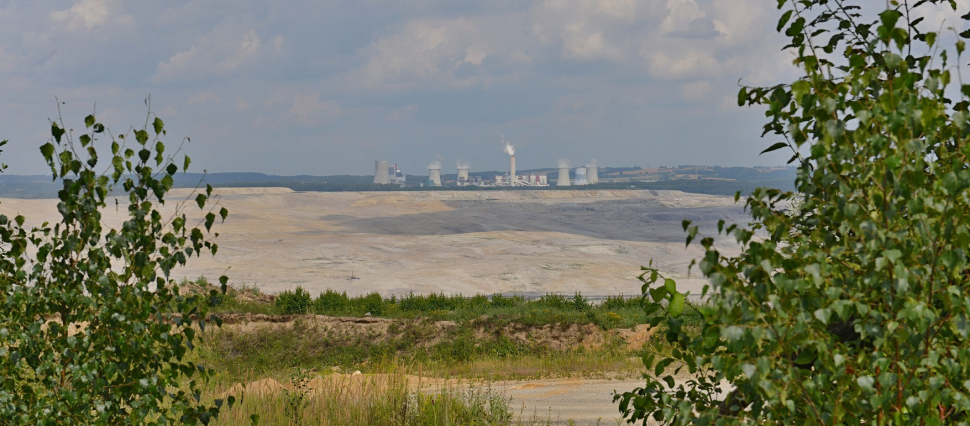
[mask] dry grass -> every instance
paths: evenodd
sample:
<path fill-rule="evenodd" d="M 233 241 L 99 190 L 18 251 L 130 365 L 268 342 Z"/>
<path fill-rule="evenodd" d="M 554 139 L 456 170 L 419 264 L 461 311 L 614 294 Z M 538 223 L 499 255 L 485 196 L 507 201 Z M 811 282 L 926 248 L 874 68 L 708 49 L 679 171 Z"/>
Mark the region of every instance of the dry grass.
<path fill-rule="evenodd" d="M 221 397 L 229 393 L 239 395 L 237 404 L 224 412 L 213 425 L 234 425 L 249 424 L 255 414 L 261 425 L 477 425 L 515 424 L 508 399 L 486 385 L 455 381 L 432 380 L 406 375 L 400 370 L 392 374 L 357 375 L 331 374 L 323 375 L 299 374 L 280 380 L 265 378 L 249 381 L 245 388 L 237 383 L 216 380 L 210 383 L 210 398 Z"/>

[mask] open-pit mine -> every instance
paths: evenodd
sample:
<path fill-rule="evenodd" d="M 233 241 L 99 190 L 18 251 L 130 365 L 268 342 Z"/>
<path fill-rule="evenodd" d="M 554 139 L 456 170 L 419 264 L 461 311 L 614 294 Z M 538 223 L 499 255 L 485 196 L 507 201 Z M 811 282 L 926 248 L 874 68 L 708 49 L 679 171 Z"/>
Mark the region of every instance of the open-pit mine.
<path fill-rule="evenodd" d="M 508 293 L 535 294 L 580 292 L 588 296 L 640 294 L 639 269 L 653 259 L 653 265 L 697 295 L 706 281 L 696 268 L 688 277 L 688 264 L 703 253 L 698 243 L 685 248 L 682 220 L 686 218 L 701 226 L 701 234 L 714 235 L 718 219 L 731 223 L 746 223 L 743 208 L 730 197 L 689 194 L 676 191 L 552 190 L 368 192 L 298 192 L 277 188 L 217 188 L 215 192 L 230 213 L 224 224 L 216 224 L 218 255 L 191 259 L 187 267 L 174 272 L 187 278 L 229 276 L 234 285 L 256 286 L 264 292 L 273 293 L 301 286 L 313 294 L 332 288 L 353 295 L 372 292 L 396 294 L 442 292 L 447 294 Z M 0 199 L 0 215 L 25 214 L 29 222 L 57 221 L 56 200 Z M 123 204 L 118 210 L 111 201 L 103 219 L 108 226 L 119 226 L 126 212 Z M 187 200 L 188 190 L 172 190 L 166 208 L 172 210 L 176 201 Z M 732 238 L 720 238 L 717 244 L 724 253 L 738 252 Z M 194 201 L 188 200 L 185 211 L 198 216 Z"/>

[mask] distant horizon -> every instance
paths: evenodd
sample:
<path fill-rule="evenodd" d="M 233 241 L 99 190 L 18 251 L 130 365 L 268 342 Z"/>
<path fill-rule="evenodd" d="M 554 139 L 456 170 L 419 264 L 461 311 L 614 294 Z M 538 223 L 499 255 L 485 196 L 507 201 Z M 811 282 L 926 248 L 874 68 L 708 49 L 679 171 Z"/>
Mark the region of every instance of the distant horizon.
<path fill-rule="evenodd" d="M 280 174 L 252 171 L 233 171 L 225 172 L 221 171 L 213 172 L 209 171 L 205 172 L 197 172 L 190 169 L 188 172 L 178 172 L 177 175 L 192 175 L 237 174 L 259 174 L 268 176 L 287 177 L 297 177 L 301 176 L 316 177 L 345 176 L 373 176 L 373 173 L 363 174 Z M 784 165 L 764 165 L 742 166 L 705 165 L 703 164 L 680 164 L 673 166 L 656 166 L 652 167 L 634 166 L 608 166 L 598 165 L 599 168 L 630 168 L 649 169 L 667 167 L 667 168 L 690 167 L 709 167 L 732 168 L 783 168 L 796 167 L 792 164 Z M 34 177 L 51 176 L 43 173 L 27 174 L 1 172 L 0 179 L 5 176 Z M 508 170 L 494 169 L 476 170 L 472 167 L 469 173 L 508 172 Z M 539 170 L 554 170 L 559 167 L 543 167 L 541 168 L 517 169 L 517 173 L 534 171 Z M 570 166 L 571 170 L 585 166 Z M 443 175 L 456 174 L 454 173 L 441 173 Z M 442 171 L 452 169 L 442 167 Z M 406 170 L 402 168 L 402 172 L 406 174 Z M 422 169 L 426 172 L 428 169 Z"/>

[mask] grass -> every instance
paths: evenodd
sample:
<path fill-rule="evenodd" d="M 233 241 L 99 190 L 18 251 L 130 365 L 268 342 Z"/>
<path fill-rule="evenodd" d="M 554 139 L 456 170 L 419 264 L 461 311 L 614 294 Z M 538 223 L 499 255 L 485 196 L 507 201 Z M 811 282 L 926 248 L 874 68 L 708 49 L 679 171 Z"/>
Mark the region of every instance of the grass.
<path fill-rule="evenodd" d="M 279 374 L 296 369 L 328 369 L 332 367 L 369 372 L 387 372 L 389 365 L 405 365 L 415 370 L 435 371 L 446 376 L 495 380 L 582 376 L 587 377 L 637 377 L 644 369 L 638 358 L 646 351 L 666 357 L 673 349 L 662 337 L 665 326 L 661 325 L 651 343 L 642 347 L 630 347 L 611 330 L 635 327 L 650 321 L 640 306 L 640 299 L 613 295 L 595 304 L 578 293 L 570 297 L 553 294 L 530 300 L 522 296 L 482 295 L 471 296 L 433 294 L 386 298 L 375 293 L 354 297 L 329 290 L 314 297 L 301 288 L 274 296 L 262 294 L 257 287 L 230 289 L 215 310 L 224 313 L 288 314 L 289 325 L 242 327 L 225 327 L 208 332 L 197 353 L 202 363 L 231 377 L 241 377 L 247 374 Z M 388 320 L 385 327 L 334 328 L 322 324 L 314 316 L 302 317 L 299 313 L 317 314 L 335 317 L 381 317 Z M 700 333 L 695 310 L 688 309 L 682 318 L 687 329 Z M 183 287 L 201 291 L 210 287 L 203 277 L 196 282 L 184 282 Z M 603 340 L 591 344 L 582 340 L 586 335 Z M 556 338 L 570 341 L 565 347 L 556 347 Z"/>
<path fill-rule="evenodd" d="M 565 324 L 596 324 L 604 329 L 627 328 L 646 323 L 649 319 L 642 311 L 639 297 L 610 296 L 600 303 L 593 303 L 579 293 L 569 296 L 550 294 L 531 300 L 519 295 L 508 296 L 500 294 L 489 296 L 479 294 L 474 296 L 435 294 L 418 295 L 412 294 L 399 298 L 395 296 L 387 298 L 375 293 L 353 297 L 331 290 L 321 293 L 315 298 L 301 287 L 291 291 L 284 291 L 276 296 L 273 303 L 277 314 L 313 314 L 335 316 L 369 316 L 389 318 L 432 318 L 436 320 L 465 321 L 485 316 L 530 325 Z"/>
<path fill-rule="evenodd" d="M 542 413 L 515 413 L 503 396 L 485 387 L 469 385 L 468 381 L 493 381 L 572 377 L 607 378 L 636 378 L 646 371 L 640 360 L 645 351 L 667 356 L 675 349 L 661 337 L 667 328 L 662 322 L 654 337 L 642 347 L 635 347 L 620 337 L 620 332 L 650 322 L 640 305 L 640 299 L 615 296 L 594 303 L 579 293 L 569 296 L 550 294 L 534 299 L 499 294 L 470 296 L 437 294 L 383 297 L 376 293 L 353 297 L 329 290 L 315 296 L 300 288 L 273 296 L 261 293 L 257 287 L 230 288 L 226 294 L 217 296 L 215 312 L 226 314 L 262 314 L 277 317 L 208 330 L 192 356 L 217 374 L 207 386 L 209 399 L 218 397 L 235 385 L 267 379 L 277 380 L 277 392 L 266 393 L 249 392 L 233 409 L 226 411 L 216 424 L 249 424 L 249 414 L 259 415 L 259 424 L 391 424 L 416 425 L 475 424 L 548 424 L 550 418 Z M 689 308 L 680 319 L 691 333 L 700 334 L 697 311 Z M 418 386 L 403 371 L 414 372 L 428 380 L 454 384 L 432 388 Z M 183 289 L 206 294 L 211 287 L 204 279 L 182 283 Z M 365 373 L 355 383 L 334 372 L 357 370 Z"/>
<path fill-rule="evenodd" d="M 207 398 L 217 398 L 227 392 L 241 395 L 237 404 L 222 413 L 213 425 L 232 425 L 249 424 L 255 415 L 259 424 L 280 425 L 378 425 L 515 425 L 509 401 L 501 393 L 492 391 L 489 387 L 456 382 L 446 382 L 431 386 L 423 385 L 400 371 L 390 374 L 366 376 L 334 375 L 316 375 L 302 370 L 279 382 L 271 379 L 251 380 L 246 388 L 241 388 L 233 381 L 213 380 Z"/>
<path fill-rule="evenodd" d="M 601 333 L 601 341 L 589 342 L 584 346 L 582 340 L 590 330 L 573 327 L 548 326 L 538 329 L 520 325 L 496 323 L 483 319 L 443 327 L 430 320 L 397 319 L 385 326 L 387 331 L 375 328 L 343 329 L 332 327 L 311 317 L 300 317 L 288 324 L 245 327 L 224 327 L 207 332 L 196 353 L 203 364 L 239 381 L 248 375 L 271 375 L 298 369 L 328 370 L 334 366 L 344 370 L 380 373 L 394 370 L 396 365 L 404 365 L 415 371 L 433 371 L 443 376 L 495 380 L 512 380 L 548 377 L 601 376 L 605 373 L 634 377 L 642 370 L 636 355 L 623 340 L 613 334 Z M 574 347 L 558 348 L 549 340 L 562 334 L 577 343 Z"/>

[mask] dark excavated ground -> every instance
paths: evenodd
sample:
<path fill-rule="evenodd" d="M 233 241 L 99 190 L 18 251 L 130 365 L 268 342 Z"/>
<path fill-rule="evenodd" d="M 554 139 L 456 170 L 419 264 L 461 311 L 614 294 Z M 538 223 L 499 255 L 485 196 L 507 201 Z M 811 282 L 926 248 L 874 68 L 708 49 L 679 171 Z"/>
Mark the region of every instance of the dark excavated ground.
<path fill-rule="evenodd" d="M 322 218 L 361 233 L 408 236 L 441 235 L 504 231 L 555 232 L 612 240 L 651 242 L 682 242 L 686 236 L 680 223 L 686 219 L 701 227 L 704 234 L 715 234 L 718 220 L 724 220 L 728 224 L 745 222 L 744 210 L 741 206 L 719 207 L 670 208 L 653 199 L 626 199 L 579 203 L 509 202 L 490 200 L 465 200 L 444 202 L 455 209 L 449 211 L 409 214 L 399 216 L 358 219 L 347 216 L 327 216 Z"/>

